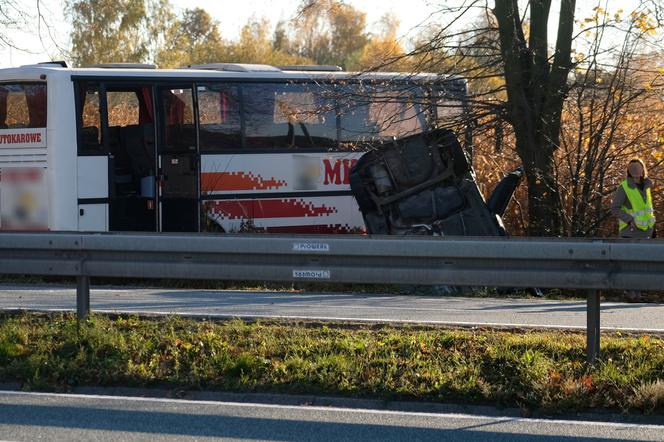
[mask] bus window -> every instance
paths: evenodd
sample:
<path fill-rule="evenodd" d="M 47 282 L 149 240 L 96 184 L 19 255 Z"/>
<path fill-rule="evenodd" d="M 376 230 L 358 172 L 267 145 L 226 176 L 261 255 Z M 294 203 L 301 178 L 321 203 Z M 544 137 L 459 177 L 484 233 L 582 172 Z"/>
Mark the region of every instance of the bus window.
<path fill-rule="evenodd" d="M 460 95 L 460 93 L 444 89 L 434 90 L 432 91 L 433 99 L 433 110 L 435 122 L 435 126 L 441 128 L 447 128 L 459 134 L 464 133 L 463 142 L 464 146 L 472 157 L 473 122 L 469 117 L 467 105 Z"/>
<path fill-rule="evenodd" d="M 340 118 L 340 145 L 344 148 L 354 148 L 378 138 L 379 128 L 370 118 L 369 106 L 371 102 L 371 90 L 363 84 L 352 84 L 344 87 L 337 93 Z"/>
<path fill-rule="evenodd" d="M 411 85 L 407 88 L 397 85 L 389 88 L 382 86 L 377 87 L 360 84 L 346 86 L 339 94 L 341 140 L 342 146 L 347 148 L 360 147 L 364 144 L 374 141 L 382 141 L 394 137 L 398 138 L 419 133 L 425 130 L 427 123 L 423 105 L 420 91 Z"/>
<path fill-rule="evenodd" d="M 0 85 L 0 128 L 5 129 L 30 128 L 42 128 L 46 127 L 46 113 L 47 109 L 46 84 L 40 83 L 6 83 Z"/>
<path fill-rule="evenodd" d="M 438 124 L 445 127 L 460 123 L 463 119 L 465 117 L 463 103 L 459 100 L 450 99 L 442 96 L 436 100 L 436 119 Z"/>
<path fill-rule="evenodd" d="M 196 150 L 196 137 L 194 119 L 192 90 L 188 88 L 185 89 L 177 88 L 171 89 L 161 89 L 161 110 L 163 114 L 163 121 L 165 122 L 163 146 L 164 150 L 170 152 L 183 152 Z"/>
<path fill-rule="evenodd" d="M 144 193 L 140 183 L 143 178 L 154 176 L 156 168 L 155 155 L 155 135 L 152 90 L 151 86 L 124 86 L 106 85 L 106 97 L 108 112 L 108 148 L 113 159 L 111 179 L 112 194 L 118 198 L 138 198 L 150 196 Z M 111 208 L 111 224 L 116 227 L 111 230 L 150 230 L 153 223 L 150 216 L 140 217 L 136 215 L 133 217 L 145 224 L 133 225 L 115 217 L 128 207 Z"/>
<path fill-rule="evenodd" d="M 136 91 L 119 91 L 109 90 L 107 92 L 108 114 L 108 123 L 109 127 L 122 127 L 139 124 L 139 103 Z"/>
<path fill-rule="evenodd" d="M 294 84 L 284 85 L 282 91 L 276 95 L 274 123 L 293 123 L 294 141 L 295 147 L 318 147 L 331 148 L 337 146 L 337 127 L 336 106 L 323 85 L 313 83 L 311 84 Z"/>
<path fill-rule="evenodd" d="M 79 105 L 80 113 L 78 120 L 80 125 L 79 140 L 79 154 L 90 153 L 102 153 L 103 148 L 102 143 L 101 115 L 100 108 L 100 99 L 99 86 L 96 84 L 86 84 L 84 83 L 79 86 L 79 98 L 81 102 Z"/>
<path fill-rule="evenodd" d="M 335 103 L 325 92 L 325 88 L 321 84 L 265 84 L 247 85 L 243 87 L 245 125 L 247 146 L 255 148 L 285 148 L 289 147 L 306 148 L 333 148 L 337 146 L 337 123 Z"/>
<path fill-rule="evenodd" d="M 379 137 L 383 139 L 395 137 L 398 138 L 423 132 L 425 130 L 426 122 L 423 112 L 422 99 L 415 96 L 412 91 L 386 90 L 378 90 L 372 97 L 369 107 L 369 119 L 378 127 Z"/>
<path fill-rule="evenodd" d="M 34 149 L 46 149 L 46 83 L 0 83 L 0 129 L 10 129 L 2 131 L 3 141 L 0 146 L 0 230 L 44 230 L 48 228 L 48 218 L 49 196 L 46 169 L 46 154 L 43 159 L 32 159 Z"/>
<path fill-rule="evenodd" d="M 198 97 L 199 125 L 199 139 L 201 152 L 208 152 L 226 149 L 236 149 L 242 147 L 239 96 L 238 86 L 210 84 L 208 85 L 199 85 L 197 89 Z"/>

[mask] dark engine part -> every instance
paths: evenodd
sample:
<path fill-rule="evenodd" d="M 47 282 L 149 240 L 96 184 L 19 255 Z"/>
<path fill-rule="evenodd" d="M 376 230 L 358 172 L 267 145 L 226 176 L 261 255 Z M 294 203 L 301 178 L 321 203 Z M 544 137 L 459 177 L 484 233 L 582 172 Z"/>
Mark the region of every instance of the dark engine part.
<path fill-rule="evenodd" d="M 487 203 L 487 206 L 490 212 L 498 216 L 502 216 L 506 209 L 513 194 L 523 177 L 524 171 L 521 166 L 504 177 L 496 187 L 493 192 Z"/>
<path fill-rule="evenodd" d="M 499 185 L 487 205 L 478 189 L 472 172 L 462 148 L 453 132 L 446 129 L 439 129 L 428 133 L 410 136 L 380 144 L 360 158 L 351 171 L 350 178 L 351 190 L 357 201 L 369 233 L 376 234 L 420 234 L 494 236 L 505 234 L 500 218 L 521 178 L 522 172 L 518 170 L 508 175 Z"/>

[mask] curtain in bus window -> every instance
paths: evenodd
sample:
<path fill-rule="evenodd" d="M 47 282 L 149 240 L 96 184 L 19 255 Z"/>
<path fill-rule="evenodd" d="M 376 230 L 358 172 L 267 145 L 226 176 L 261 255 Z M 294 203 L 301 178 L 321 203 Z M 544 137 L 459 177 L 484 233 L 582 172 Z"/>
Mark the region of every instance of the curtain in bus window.
<path fill-rule="evenodd" d="M 153 112 L 152 93 L 150 87 L 142 87 L 138 95 L 139 101 L 139 124 L 146 124 L 153 123 L 154 119 Z"/>
<path fill-rule="evenodd" d="M 229 106 L 228 94 L 226 93 L 220 93 L 219 96 L 220 113 L 221 121 L 226 121 L 228 118 L 229 108 L 228 110 Z"/>
<path fill-rule="evenodd" d="M 237 149 L 242 147 L 241 136 L 240 105 L 239 98 L 239 89 L 236 85 L 220 84 L 206 84 L 198 86 L 199 143 L 201 152 L 208 152 L 227 149 Z"/>
<path fill-rule="evenodd" d="M 0 87 L 0 128 L 4 129 L 7 128 L 7 122 L 6 124 L 7 114 L 8 92 L 4 87 Z"/>
<path fill-rule="evenodd" d="M 165 130 L 165 149 L 172 152 L 179 152 L 196 150 L 196 138 L 195 127 L 193 117 L 193 98 L 191 89 L 166 89 L 161 91 L 162 110 L 166 125 Z"/>
<path fill-rule="evenodd" d="M 181 125 L 185 123 L 185 104 L 175 93 L 171 93 L 169 97 L 169 102 L 167 114 L 167 120 L 168 124 L 173 125 L 177 124 Z"/>
<path fill-rule="evenodd" d="M 25 92 L 28 110 L 29 127 L 46 127 L 46 112 L 47 108 L 46 103 L 47 98 L 46 95 L 46 86 L 44 85 L 30 84 L 32 85 L 25 85 Z"/>

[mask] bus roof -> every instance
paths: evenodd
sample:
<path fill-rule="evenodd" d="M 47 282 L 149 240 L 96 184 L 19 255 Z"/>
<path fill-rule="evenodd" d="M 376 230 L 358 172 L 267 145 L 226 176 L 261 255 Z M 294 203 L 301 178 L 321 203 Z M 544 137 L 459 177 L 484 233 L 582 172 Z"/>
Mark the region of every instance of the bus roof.
<path fill-rule="evenodd" d="M 190 68 L 168 69 L 155 69 L 147 65 L 137 66 L 122 65 L 117 64 L 106 67 L 92 67 L 74 68 L 64 67 L 56 62 L 0 69 L 0 81 L 15 80 L 32 80 L 39 79 L 42 75 L 75 78 L 94 77 L 107 78 L 112 77 L 118 79 L 124 78 L 131 79 L 135 78 L 165 80 L 170 79 L 222 79 L 231 80 L 254 79 L 277 80 L 281 79 L 290 80 L 310 80 L 329 81 L 352 80 L 375 81 L 387 81 L 440 82 L 465 83 L 465 78 L 441 75 L 432 73 L 365 72 L 321 71 L 303 67 L 307 70 L 293 70 L 292 66 L 285 70 L 266 65 L 253 65 L 231 64 L 226 65 L 251 67 L 244 70 L 240 68 L 224 70 L 194 66 Z M 258 68 L 259 66 L 272 68 L 268 69 Z"/>

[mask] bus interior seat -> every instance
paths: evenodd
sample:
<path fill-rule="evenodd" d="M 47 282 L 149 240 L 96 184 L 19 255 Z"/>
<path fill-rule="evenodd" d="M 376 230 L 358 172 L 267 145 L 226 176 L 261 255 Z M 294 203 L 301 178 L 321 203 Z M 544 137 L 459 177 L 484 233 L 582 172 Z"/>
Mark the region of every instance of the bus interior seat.
<path fill-rule="evenodd" d="M 122 128 L 122 140 L 131 163 L 131 167 L 133 174 L 137 179 L 154 174 L 155 166 L 154 139 L 154 126 L 151 124 L 143 125 L 131 125 Z"/>
<path fill-rule="evenodd" d="M 154 173 L 155 166 L 154 139 L 154 125 L 150 124 L 139 125 L 119 126 L 109 127 L 109 142 L 110 152 L 113 156 L 113 171 L 116 196 L 134 196 L 139 194 L 139 184 L 141 178 Z"/>
<path fill-rule="evenodd" d="M 102 149 L 103 146 L 100 145 L 99 134 L 99 129 L 95 126 L 90 126 L 86 127 L 82 127 L 80 134 L 81 140 L 80 140 L 82 148 L 89 151 L 95 149 Z"/>
<path fill-rule="evenodd" d="M 168 149 L 174 151 L 190 151 L 195 150 L 196 142 L 195 126 L 192 124 L 173 124 L 166 127 L 166 144 L 168 145 Z"/>
<path fill-rule="evenodd" d="M 113 181 L 115 189 L 115 194 L 119 196 L 123 196 L 131 194 L 135 192 L 135 187 L 133 181 L 133 177 L 131 165 L 131 160 L 123 143 L 121 137 L 121 127 L 117 126 L 109 127 L 109 149 L 112 156 L 112 165 Z"/>

